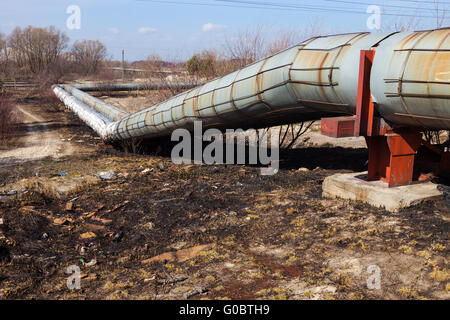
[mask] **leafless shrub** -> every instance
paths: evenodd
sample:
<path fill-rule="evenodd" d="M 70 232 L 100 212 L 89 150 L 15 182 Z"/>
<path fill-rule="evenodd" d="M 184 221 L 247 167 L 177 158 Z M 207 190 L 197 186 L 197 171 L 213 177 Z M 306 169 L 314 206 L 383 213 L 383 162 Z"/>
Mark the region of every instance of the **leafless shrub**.
<path fill-rule="evenodd" d="M 432 28 L 443 28 L 448 22 L 447 14 L 448 6 L 444 2 L 437 0 L 433 0 L 428 2 L 425 1 L 421 3 L 417 2 L 417 6 L 414 13 L 407 17 L 401 17 L 383 18 L 382 22 L 381 31 L 386 32 L 393 32 L 397 31 L 401 32 Z M 434 23 L 430 23 L 431 19 L 425 22 L 420 16 L 425 12 L 434 15 L 435 18 Z"/>
<path fill-rule="evenodd" d="M 102 68 L 101 70 L 92 77 L 92 80 L 101 81 L 99 82 L 108 83 L 114 83 L 115 76 L 113 70 Z"/>
<path fill-rule="evenodd" d="M 16 121 L 15 108 L 14 100 L 9 96 L 4 94 L 0 94 L 0 142 L 4 142 L 7 137 L 13 130 Z"/>
<path fill-rule="evenodd" d="M 142 148 L 141 143 L 142 145 L 142 139 L 134 138 L 129 138 L 131 139 L 127 139 L 123 140 L 120 142 L 121 146 L 125 153 L 131 153 L 135 154 L 140 152 Z"/>
<path fill-rule="evenodd" d="M 448 138 L 449 137 L 448 132 L 447 132 L 443 130 L 429 130 L 424 132 L 424 137 L 426 141 L 432 144 L 441 144 L 445 142 Z"/>
<path fill-rule="evenodd" d="M 303 122 L 296 124 L 291 124 L 283 126 L 280 126 L 279 131 L 279 144 L 280 148 L 285 149 L 289 149 L 293 147 L 301 136 L 307 132 L 314 123 L 314 121 L 307 123 Z"/>
<path fill-rule="evenodd" d="M 236 36 L 232 38 L 228 38 L 225 43 L 225 55 L 227 59 L 235 62 L 237 68 L 241 68 L 262 58 L 263 58 L 267 51 L 267 39 L 268 35 L 266 30 L 261 26 L 256 26 L 254 29 L 248 28 L 242 31 Z"/>

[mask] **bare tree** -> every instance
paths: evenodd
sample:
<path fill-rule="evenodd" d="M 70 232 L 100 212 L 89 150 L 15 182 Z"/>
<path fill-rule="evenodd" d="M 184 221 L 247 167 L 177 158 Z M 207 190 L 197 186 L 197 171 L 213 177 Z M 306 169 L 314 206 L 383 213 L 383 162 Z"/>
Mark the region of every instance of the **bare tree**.
<path fill-rule="evenodd" d="M 7 44 L 5 36 L 1 33 L 0 34 L 0 76 L 2 77 L 6 77 L 7 73 L 8 63 L 8 57 L 9 57 L 7 48 Z"/>
<path fill-rule="evenodd" d="M 254 29 L 248 28 L 242 31 L 236 36 L 226 40 L 225 45 L 225 54 L 226 58 L 234 63 L 236 68 L 241 68 L 262 58 L 263 58 L 266 52 L 267 36 L 267 32 L 265 28 L 261 26 L 256 26 Z"/>
<path fill-rule="evenodd" d="M 73 44 L 72 51 L 73 56 L 74 60 L 77 65 L 79 70 L 85 74 L 93 74 L 98 72 L 100 68 L 102 63 L 105 59 L 107 55 L 107 51 L 105 46 L 101 42 L 97 40 L 84 40 L 82 41 L 77 41 Z"/>
<path fill-rule="evenodd" d="M 446 20 L 446 13 L 448 5 L 449 4 L 446 5 L 445 3 L 441 5 L 439 0 L 434 0 L 434 4 L 435 14 L 436 15 L 435 20 L 436 18 L 435 24 L 436 28 L 440 28 L 443 27 Z"/>
<path fill-rule="evenodd" d="M 13 59 L 17 67 L 23 69 L 23 71 L 35 74 L 43 73 L 49 71 L 57 63 L 67 46 L 68 38 L 66 35 L 52 26 L 45 28 L 35 28 L 30 26 L 22 30 L 19 26 L 13 31 L 8 38 L 8 46 L 11 51 L 11 59 Z"/>
<path fill-rule="evenodd" d="M 313 37 L 318 36 L 322 33 L 323 29 L 322 24 L 320 20 L 314 20 L 311 24 L 304 28 L 300 29 L 294 29 L 280 30 L 274 34 L 268 43 L 266 49 L 266 55 L 271 55 L 293 46 Z"/>

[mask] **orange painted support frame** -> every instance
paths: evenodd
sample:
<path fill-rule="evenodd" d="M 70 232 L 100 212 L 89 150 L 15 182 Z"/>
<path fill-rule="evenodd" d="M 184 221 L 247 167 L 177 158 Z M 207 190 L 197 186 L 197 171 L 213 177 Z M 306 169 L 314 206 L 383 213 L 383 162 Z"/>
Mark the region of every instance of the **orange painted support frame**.
<path fill-rule="evenodd" d="M 375 50 L 361 50 L 360 55 L 358 86 L 356 110 L 355 131 L 355 136 L 371 136 L 373 133 L 374 109 L 374 105 L 371 98 L 370 83 L 370 77 L 373 61 L 375 54 Z"/>
<path fill-rule="evenodd" d="M 348 116 L 350 117 L 345 117 L 323 118 L 321 121 L 321 133 L 324 135 L 335 138 L 346 137 L 350 137 L 354 136 L 355 129 L 355 124 L 356 116 Z"/>
<path fill-rule="evenodd" d="M 324 135 L 336 138 L 344 137 L 373 135 L 374 127 L 374 106 L 371 98 L 370 87 L 370 74 L 375 53 L 375 50 L 361 50 L 360 56 L 359 73 L 359 78 L 357 96 L 356 115 L 347 117 L 324 118 L 321 122 L 321 133 Z"/>
<path fill-rule="evenodd" d="M 407 132 L 400 133 L 390 132 L 383 136 L 366 136 L 366 141 L 368 146 L 369 152 L 368 180 L 381 180 L 387 182 L 389 187 L 411 183 L 413 176 L 414 162 L 416 153 L 422 141 L 422 136 L 420 132 Z"/>
<path fill-rule="evenodd" d="M 356 109 L 356 116 L 326 118 L 322 119 L 322 134 L 335 138 L 355 136 L 364 136 L 369 150 L 368 180 L 381 180 L 387 182 L 389 187 L 412 183 L 415 160 L 417 153 L 419 162 L 424 163 L 436 173 L 450 169 L 450 153 L 429 144 L 422 140 L 422 134 L 420 129 L 409 128 L 393 129 L 381 118 L 375 117 L 375 108 L 371 98 L 370 85 L 370 76 L 375 50 L 362 50 L 360 54 L 359 74 Z M 421 145 L 429 150 L 419 152 Z"/>
<path fill-rule="evenodd" d="M 322 119 L 322 134 L 333 137 L 365 136 L 369 151 L 368 180 L 382 180 L 388 183 L 389 187 L 412 182 L 415 155 L 421 143 L 421 133 L 412 131 L 394 132 L 384 120 L 375 117 L 375 108 L 371 98 L 370 85 L 370 75 L 373 61 L 375 54 L 375 50 L 362 50 L 360 54 L 359 74 L 356 109 L 356 115 L 351 117 L 342 117 Z"/>

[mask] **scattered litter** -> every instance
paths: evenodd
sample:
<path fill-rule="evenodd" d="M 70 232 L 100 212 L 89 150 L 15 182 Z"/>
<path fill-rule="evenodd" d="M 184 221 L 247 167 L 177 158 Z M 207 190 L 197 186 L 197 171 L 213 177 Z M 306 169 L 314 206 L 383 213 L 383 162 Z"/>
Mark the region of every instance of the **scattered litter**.
<path fill-rule="evenodd" d="M 61 176 L 62 177 L 66 177 L 68 175 L 66 173 L 62 173 Z"/>
<path fill-rule="evenodd" d="M 298 169 L 298 171 L 303 172 L 309 172 L 310 170 L 308 168 L 302 167 Z"/>
<path fill-rule="evenodd" d="M 3 225 L 4 223 L 4 222 L 3 218 L 0 218 L 0 225 Z"/>
<path fill-rule="evenodd" d="M 162 172 L 165 168 L 165 167 L 163 163 L 159 163 L 158 166 L 158 167 Z"/>
<path fill-rule="evenodd" d="M 49 237 L 47 233 L 43 233 L 41 238 L 44 240 L 47 240 Z"/>
<path fill-rule="evenodd" d="M 153 171 L 153 169 L 149 168 L 147 168 L 142 171 L 141 172 L 142 174 L 146 174 Z"/>
<path fill-rule="evenodd" d="M 117 176 L 121 177 L 126 179 L 127 177 L 128 179 L 129 173 L 125 172 L 126 173 L 118 173 Z"/>
<path fill-rule="evenodd" d="M 65 208 L 66 211 L 72 211 L 73 207 L 73 202 L 67 202 Z"/>
<path fill-rule="evenodd" d="M 124 233 L 123 231 L 120 231 L 116 233 L 113 238 L 113 241 L 119 242 L 123 237 Z"/>
<path fill-rule="evenodd" d="M 110 171 L 103 172 L 99 172 L 96 176 L 104 180 L 111 180 L 113 177 L 115 173 L 114 170 L 108 170 Z"/>
<path fill-rule="evenodd" d="M 144 279 L 144 283 L 151 282 L 149 281 L 154 281 L 156 278 L 156 276 L 151 276 L 153 277 Z"/>
<path fill-rule="evenodd" d="M 185 298 L 188 299 L 196 295 L 208 292 L 208 289 L 203 288 L 199 287 L 196 288 L 190 292 L 189 292 L 185 294 Z"/>
<path fill-rule="evenodd" d="M 80 235 L 81 240 L 82 239 L 86 239 L 95 238 L 96 236 L 96 234 L 92 232 L 87 232 Z"/>
<path fill-rule="evenodd" d="M 83 262 L 83 265 L 87 267 L 91 267 L 97 264 L 97 260 L 95 259 L 93 259 L 88 263 Z"/>
<path fill-rule="evenodd" d="M 142 227 L 146 228 L 144 229 L 152 230 L 154 228 L 154 224 L 153 222 L 149 222 L 142 225 Z"/>

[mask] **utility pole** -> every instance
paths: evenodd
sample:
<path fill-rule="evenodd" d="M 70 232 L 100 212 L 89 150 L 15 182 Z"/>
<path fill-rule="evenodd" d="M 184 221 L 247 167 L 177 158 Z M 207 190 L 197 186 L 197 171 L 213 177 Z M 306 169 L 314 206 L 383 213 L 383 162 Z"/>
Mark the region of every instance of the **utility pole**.
<path fill-rule="evenodd" d="M 125 71 L 124 66 L 125 68 L 124 63 L 124 49 L 122 49 L 122 82 L 124 82 L 125 75 Z"/>

